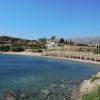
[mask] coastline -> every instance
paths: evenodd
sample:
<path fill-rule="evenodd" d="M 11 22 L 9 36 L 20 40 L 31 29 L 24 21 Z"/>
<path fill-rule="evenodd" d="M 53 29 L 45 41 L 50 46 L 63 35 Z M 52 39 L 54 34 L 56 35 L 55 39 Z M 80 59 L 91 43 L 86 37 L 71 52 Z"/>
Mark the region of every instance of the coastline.
<path fill-rule="evenodd" d="M 48 56 L 44 56 L 40 53 L 27 52 L 25 51 L 23 52 L 0 52 L 0 54 L 14 55 L 19 55 L 32 56 L 37 56 L 51 58 L 55 59 L 68 60 L 78 62 L 91 64 L 100 65 L 100 62 L 88 60 L 77 59 L 73 58 L 68 58 L 60 57 Z"/>
<path fill-rule="evenodd" d="M 47 56 L 42 56 L 44 57 L 56 59 L 66 60 L 78 62 L 83 63 L 92 64 L 99 65 L 100 67 L 100 62 L 88 60 L 77 59 L 71 58 L 67 58 L 59 57 Z"/>
<path fill-rule="evenodd" d="M 32 56 L 41 56 L 41 53 L 35 53 L 29 52 L 23 51 L 25 52 L 0 52 L 0 54 L 4 54 L 7 55 L 5 54 L 10 55 L 19 55 Z"/>

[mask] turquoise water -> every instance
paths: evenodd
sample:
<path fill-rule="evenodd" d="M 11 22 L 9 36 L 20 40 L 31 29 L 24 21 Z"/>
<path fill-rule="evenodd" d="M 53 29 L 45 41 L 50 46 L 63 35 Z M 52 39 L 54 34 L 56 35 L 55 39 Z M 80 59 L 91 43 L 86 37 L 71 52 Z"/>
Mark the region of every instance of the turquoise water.
<path fill-rule="evenodd" d="M 91 64 L 82 63 L 71 61 L 66 61 L 54 59 L 39 57 L 22 56 L 8 55 L 0 55 L 0 96 L 2 97 L 5 91 L 10 90 L 18 94 L 24 93 L 28 95 L 28 98 L 24 99 L 27 100 L 65 100 L 70 100 L 71 94 L 72 89 L 76 86 L 80 84 L 84 79 L 88 79 L 94 74 L 95 74 L 100 71 L 100 66 Z M 19 100 L 21 99 L 16 99 Z"/>

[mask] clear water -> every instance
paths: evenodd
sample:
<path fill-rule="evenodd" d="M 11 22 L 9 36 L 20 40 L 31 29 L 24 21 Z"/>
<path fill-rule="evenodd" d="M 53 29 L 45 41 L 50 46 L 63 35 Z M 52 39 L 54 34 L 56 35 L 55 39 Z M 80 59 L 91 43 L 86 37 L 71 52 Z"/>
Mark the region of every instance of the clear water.
<path fill-rule="evenodd" d="M 20 92 L 19 93 L 19 94 L 24 93 L 26 93 L 30 96 L 24 100 L 66 100 L 64 99 L 68 100 L 70 99 L 70 95 L 69 92 L 79 83 L 83 80 L 85 79 L 89 79 L 93 74 L 95 74 L 100 71 L 100 66 L 91 64 L 82 63 L 71 61 L 67 61 L 47 58 L 41 57 L 20 56 L 19 56 L 11 55 L 0 55 L 0 95 L 1 97 L 6 90 L 10 90 L 16 93 Z M 20 100 L 19 98 L 18 100 Z"/>

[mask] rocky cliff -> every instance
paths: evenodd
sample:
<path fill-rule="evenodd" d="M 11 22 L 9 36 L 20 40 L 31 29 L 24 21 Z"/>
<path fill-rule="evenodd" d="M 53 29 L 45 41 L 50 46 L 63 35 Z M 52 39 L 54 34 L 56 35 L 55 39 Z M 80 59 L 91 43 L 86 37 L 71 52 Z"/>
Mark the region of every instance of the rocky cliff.
<path fill-rule="evenodd" d="M 83 97 L 83 96 L 87 94 L 92 93 L 92 94 L 96 93 L 96 92 L 98 88 L 99 86 L 100 88 L 100 72 L 98 73 L 96 74 L 98 75 L 94 75 L 90 78 L 92 79 L 86 80 L 84 80 L 80 86 L 73 91 L 72 96 L 72 100 L 85 100 L 81 98 Z M 90 99 L 93 100 L 95 99 Z M 100 91 L 99 90 L 99 92 L 100 92 Z M 86 100 L 87 100 L 87 99 L 86 98 Z M 96 100 L 97 100 L 97 99 L 96 98 Z M 98 100 L 99 100 L 99 99 L 98 98 Z"/>

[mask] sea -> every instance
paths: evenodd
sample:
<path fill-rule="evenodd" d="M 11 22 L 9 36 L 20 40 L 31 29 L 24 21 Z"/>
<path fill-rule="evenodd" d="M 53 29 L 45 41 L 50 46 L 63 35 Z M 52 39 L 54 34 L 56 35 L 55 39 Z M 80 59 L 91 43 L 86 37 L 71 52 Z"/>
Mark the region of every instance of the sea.
<path fill-rule="evenodd" d="M 92 77 L 90 76 L 97 74 L 99 71 L 100 73 L 100 66 L 98 65 L 84 63 L 67 60 L 56 59 L 44 57 L 27 56 L 17 55 L 5 55 L 1 54 L 0 57 L 0 98 L 1 98 L 0 100 L 4 100 L 2 99 L 5 95 L 5 93 L 9 92 L 15 94 L 15 95 L 17 99 L 15 100 L 71 100 L 72 92 L 75 88 L 79 86 L 83 81 L 88 79 Z"/>

